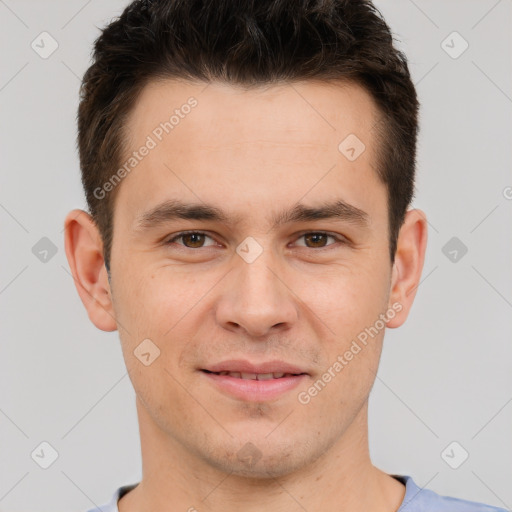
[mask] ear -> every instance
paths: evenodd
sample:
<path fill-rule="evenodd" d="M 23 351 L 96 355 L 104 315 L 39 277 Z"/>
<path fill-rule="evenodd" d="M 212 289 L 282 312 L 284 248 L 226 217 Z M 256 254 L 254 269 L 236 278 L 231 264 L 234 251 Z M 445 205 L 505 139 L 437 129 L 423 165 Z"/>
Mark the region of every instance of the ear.
<path fill-rule="evenodd" d="M 413 303 L 422 273 L 427 242 L 427 223 L 425 213 L 417 208 L 407 212 L 402 226 L 400 230 L 392 273 L 389 303 L 388 308 L 395 304 L 401 304 L 401 309 L 395 306 L 396 315 L 387 322 L 387 327 L 393 328 L 401 326 L 405 322 Z"/>
<path fill-rule="evenodd" d="M 65 234 L 65 249 L 67 258 L 78 293 L 88 313 L 89 318 L 95 326 L 104 331 L 113 331 L 117 329 L 112 302 L 111 291 L 103 256 L 103 245 L 99 231 L 91 216 L 83 210 L 75 209 L 68 213 L 64 222 Z"/>

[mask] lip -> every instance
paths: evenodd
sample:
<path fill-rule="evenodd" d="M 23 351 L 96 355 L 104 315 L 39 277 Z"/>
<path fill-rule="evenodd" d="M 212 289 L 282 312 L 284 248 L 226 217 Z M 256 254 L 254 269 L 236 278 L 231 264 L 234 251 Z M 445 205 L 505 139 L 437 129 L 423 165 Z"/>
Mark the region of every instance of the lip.
<path fill-rule="evenodd" d="M 305 374 L 309 373 L 297 366 L 278 360 L 274 360 L 257 364 L 244 360 L 229 360 L 202 368 L 205 370 L 216 373 L 224 371 L 233 372 L 255 373 L 259 374 L 272 373 L 278 373 Z"/>
<path fill-rule="evenodd" d="M 281 361 L 276 360 L 258 364 L 251 363 L 244 360 L 231 360 L 205 367 L 201 372 L 219 391 L 233 398 L 245 401 L 263 402 L 277 399 L 298 386 L 309 374 L 297 366 Z M 290 376 L 266 380 L 258 380 L 237 378 L 227 375 L 218 375 L 218 372 L 232 372 L 264 374 L 269 373 L 275 373 L 296 374 Z"/>

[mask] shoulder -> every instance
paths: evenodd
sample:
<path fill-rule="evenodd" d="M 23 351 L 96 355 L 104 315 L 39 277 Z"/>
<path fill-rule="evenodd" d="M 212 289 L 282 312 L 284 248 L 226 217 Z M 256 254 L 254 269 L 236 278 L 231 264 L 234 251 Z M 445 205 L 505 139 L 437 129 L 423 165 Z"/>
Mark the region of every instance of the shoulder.
<path fill-rule="evenodd" d="M 403 502 L 397 512 L 509 512 L 505 509 L 492 506 L 477 502 L 446 496 L 440 495 L 431 490 L 419 487 L 410 476 L 404 475 L 391 475 L 406 485 L 406 491 Z"/>
<path fill-rule="evenodd" d="M 133 489 L 139 484 L 135 483 L 133 484 L 125 485 L 118 488 L 113 494 L 109 502 L 105 504 L 88 510 L 87 512 L 119 512 L 118 506 L 118 502 L 120 498 Z"/>

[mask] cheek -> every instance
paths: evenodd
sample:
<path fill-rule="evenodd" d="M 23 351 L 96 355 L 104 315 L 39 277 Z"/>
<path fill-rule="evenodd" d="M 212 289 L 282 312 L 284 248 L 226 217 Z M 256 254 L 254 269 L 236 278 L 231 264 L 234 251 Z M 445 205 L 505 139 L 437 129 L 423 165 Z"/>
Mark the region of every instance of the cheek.
<path fill-rule="evenodd" d="M 339 337 L 355 336 L 357 332 L 375 321 L 386 309 L 389 290 L 388 281 L 388 272 L 380 261 L 371 262 L 363 265 L 362 262 L 345 268 L 331 269 L 328 274 L 309 281 L 307 286 L 302 286 L 302 292 L 305 302 L 330 329 Z"/>
<path fill-rule="evenodd" d="M 189 397 L 182 387 L 189 375 L 179 375 L 176 366 L 184 350 L 190 345 L 189 341 L 190 333 L 187 329 L 191 326 L 189 314 L 193 303 L 197 302 L 196 292 L 184 293 L 170 270 L 162 271 L 153 270 L 138 275 L 134 272 L 127 272 L 127 277 L 118 288 L 118 295 L 116 316 L 119 313 L 119 322 L 126 328 L 120 328 L 119 333 L 124 359 L 134 389 L 146 407 L 153 412 L 155 420 L 164 428 L 171 428 L 166 423 L 166 414 L 173 407 L 184 408 Z"/>
<path fill-rule="evenodd" d="M 126 329 L 119 329 L 127 366 L 130 362 L 137 369 L 139 361 L 133 361 L 133 353 L 144 340 L 149 339 L 159 349 L 154 349 L 159 355 L 154 364 L 161 365 L 171 372 L 177 371 L 179 366 L 185 365 L 197 359 L 201 349 L 197 344 L 197 334 L 207 320 L 207 316 L 214 306 L 208 302 L 209 292 L 220 277 L 206 273 L 201 279 L 190 274 L 184 275 L 182 271 L 168 266 L 159 268 L 138 276 L 132 272 L 119 288 L 119 298 L 117 302 L 116 315 L 119 321 Z M 171 378 L 164 373 L 161 377 L 165 380 Z"/>
<path fill-rule="evenodd" d="M 146 262 L 140 266 L 133 264 L 120 269 L 119 278 L 114 284 L 114 295 L 117 315 L 119 320 L 130 326 L 129 331 L 137 332 L 143 330 L 138 334 L 160 336 L 168 331 L 176 324 L 185 311 L 191 307 L 190 303 L 199 292 L 195 283 L 184 283 L 184 279 L 177 273 L 174 273 L 172 269 L 160 268 L 154 269 L 150 268 L 138 273 L 136 269 L 148 266 Z"/>

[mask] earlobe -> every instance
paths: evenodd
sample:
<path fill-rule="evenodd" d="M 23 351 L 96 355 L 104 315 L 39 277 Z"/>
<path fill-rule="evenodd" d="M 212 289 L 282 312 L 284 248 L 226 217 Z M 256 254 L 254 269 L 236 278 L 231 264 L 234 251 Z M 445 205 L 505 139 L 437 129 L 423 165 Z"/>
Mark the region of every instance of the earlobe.
<path fill-rule="evenodd" d="M 418 209 L 407 211 L 404 222 L 400 230 L 392 273 L 390 294 L 388 307 L 392 307 L 394 303 L 402 305 L 400 311 L 391 319 L 387 323 L 387 327 L 393 328 L 401 326 L 405 322 L 413 303 L 420 281 L 424 263 L 427 240 L 427 224 L 424 212 Z"/>
<path fill-rule="evenodd" d="M 100 234 L 91 216 L 85 211 L 76 209 L 68 213 L 64 222 L 65 234 L 65 248 L 68 261 L 75 284 L 80 297 L 88 313 L 89 318 L 99 330 L 112 331 L 117 330 L 109 283 L 102 252 L 103 246 Z"/>

